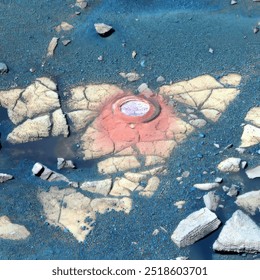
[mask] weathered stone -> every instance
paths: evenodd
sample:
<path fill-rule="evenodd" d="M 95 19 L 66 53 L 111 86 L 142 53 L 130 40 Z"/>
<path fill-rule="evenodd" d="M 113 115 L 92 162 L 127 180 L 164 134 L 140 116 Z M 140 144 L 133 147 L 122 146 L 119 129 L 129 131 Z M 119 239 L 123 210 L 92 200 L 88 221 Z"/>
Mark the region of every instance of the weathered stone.
<path fill-rule="evenodd" d="M 95 23 L 94 26 L 97 33 L 101 35 L 105 35 L 112 31 L 113 29 L 113 27 L 109 25 L 102 23 Z"/>
<path fill-rule="evenodd" d="M 220 82 L 226 86 L 233 86 L 235 87 L 239 85 L 241 81 L 241 75 L 233 73 L 231 73 L 227 75 L 222 77 L 220 80 Z"/>
<path fill-rule="evenodd" d="M 76 2 L 75 6 L 80 7 L 78 8 L 84 9 L 88 6 L 88 2 L 85 0 L 76 0 Z"/>
<path fill-rule="evenodd" d="M 201 128 L 205 126 L 207 123 L 204 119 L 193 119 L 188 122 L 193 126 L 198 127 L 196 128 Z"/>
<path fill-rule="evenodd" d="M 70 160 L 66 160 L 63 158 L 57 158 L 57 169 L 59 170 L 65 168 L 72 169 L 76 168 L 75 167 L 74 163 Z"/>
<path fill-rule="evenodd" d="M 39 117 L 33 119 L 29 119 L 24 122 L 20 125 L 15 128 L 14 129 L 7 137 L 8 141 L 14 144 L 19 143 L 24 143 L 32 141 L 40 140 L 41 139 L 49 136 L 51 128 L 51 124 L 50 117 L 47 115 Z"/>
<path fill-rule="evenodd" d="M 32 169 L 32 171 L 33 175 L 37 176 L 44 180 L 46 180 L 50 182 L 57 181 L 62 181 L 69 182 L 69 180 L 63 175 L 51 170 L 47 167 L 43 165 L 42 164 L 37 162 L 38 163 L 35 163 Z"/>
<path fill-rule="evenodd" d="M 108 178 L 110 179 L 101 180 L 97 181 L 89 181 L 82 183 L 82 185 L 80 187 L 82 190 L 87 191 L 94 193 L 97 193 L 106 196 L 108 195 L 112 187 L 112 179 Z"/>
<path fill-rule="evenodd" d="M 187 201 L 182 200 L 180 201 L 178 201 L 173 204 L 179 209 L 182 209 L 183 207 L 186 202 Z"/>
<path fill-rule="evenodd" d="M 244 147 L 244 148 L 252 146 L 260 143 L 260 128 L 254 126 L 249 124 L 246 124 L 243 129 L 243 133 L 241 137 L 241 143 L 240 147 Z"/>
<path fill-rule="evenodd" d="M 239 158 L 230 157 L 219 163 L 219 165 L 217 167 L 220 171 L 225 172 L 239 172 L 240 170 L 240 165 L 241 159 Z"/>
<path fill-rule="evenodd" d="M 128 80 L 129 82 L 133 82 L 138 80 L 140 79 L 140 75 L 138 73 L 134 72 L 124 73 L 125 72 L 120 72 L 119 75 L 124 78 Z"/>
<path fill-rule="evenodd" d="M 194 187 L 199 189 L 202 190 L 211 190 L 211 189 L 219 187 L 219 183 L 213 182 L 215 183 L 206 183 L 194 184 Z"/>
<path fill-rule="evenodd" d="M 55 29 L 57 32 L 64 31 L 69 31 L 74 28 L 73 25 L 70 24 L 66 22 L 62 22 L 61 24 L 55 27 Z"/>
<path fill-rule="evenodd" d="M 47 53 L 47 57 L 50 57 L 54 55 L 54 52 L 57 46 L 59 38 L 57 37 L 53 37 L 50 42 L 48 46 Z"/>
<path fill-rule="evenodd" d="M 181 221 L 173 233 L 171 237 L 172 241 L 179 247 L 184 247 L 192 244 L 204 237 L 218 228 L 221 222 L 218 219 L 216 215 L 207 208 L 203 208 L 191 214 L 185 219 Z"/>
<path fill-rule="evenodd" d="M 232 185 L 229 189 L 227 193 L 228 196 L 232 197 L 236 197 L 238 194 L 238 187 L 236 185 Z"/>
<path fill-rule="evenodd" d="M 208 209 L 212 211 L 216 211 L 217 208 L 220 200 L 220 197 L 217 195 L 216 195 L 214 191 L 211 191 L 209 192 L 203 196 L 203 200 L 205 204 L 205 205 Z"/>
<path fill-rule="evenodd" d="M 130 169 L 137 168 L 141 167 L 140 163 L 135 156 L 125 156 L 121 157 L 111 157 L 98 163 L 98 171 L 101 173 L 108 174 L 115 173 L 121 171 L 125 171 Z"/>
<path fill-rule="evenodd" d="M 6 64 L 2 62 L 0 62 L 0 74 L 3 74 L 8 73 L 8 68 Z"/>
<path fill-rule="evenodd" d="M 256 127 L 260 127 L 260 107 L 255 107 L 251 109 L 250 110 L 247 114 L 245 118 L 245 121 L 249 122 L 253 125 L 258 126 Z"/>
<path fill-rule="evenodd" d="M 147 175 L 139 173 L 127 172 L 125 173 L 124 174 L 125 178 L 135 183 L 140 183 L 141 181 L 146 179 Z"/>
<path fill-rule="evenodd" d="M 2 173 L 0 173 L 0 183 L 3 183 L 9 180 L 13 179 L 13 176 L 8 174 Z"/>
<path fill-rule="evenodd" d="M 123 177 L 119 178 L 120 177 L 117 177 L 114 182 L 112 190 L 111 189 L 110 195 L 117 196 L 128 196 L 137 188 L 139 184 L 136 182 L 134 182 Z"/>
<path fill-rule="evenodd" d="M 160 184 L 160 179 L 156 176 L 152 176 L 154 177 L 151 177 L 148 181 L 146 186 L 142 192 L 141 190 L 139 194 L 143 196 L 150 197 L 151 197 L 158 188 Z"/>
<path fill-rule="evenodd" d="M 213 245 L 213 249 L 217 251 L 232 252 L 238 252 L 236 253 L 244 252 L 249 253 L 260 252 L 260 228 L 245 214 L 241 210 L 237 210 L 232 216 L 225 224 L 218 238 Z"/>
<path fill-rule="evenodd" d="M 260 178 L 260 165 L 254 168 L 250 169 L 249 168 L 246 172 L 246 173 L 249 179 L 251 179 Z"/>
<path fill-rule="evenodd" d="M 244 210 L 252 215 L 256 214 L 257 208 L 259 212 L 260 210 L 260 190 L 258 191 L 254 191 L 248 192 L 244 194 L 238 196 L 235 202 L 236 204 Z"/>
<path fill-rule="evenodd" d="M 24 226 L 17 224 L 13 224 L 7 216 L 1 216 L 0 219 L 0 238 L 4 239 L 15 240 L 19 240 L 26 239 L 28 236 L 29 238 L 30 233 Z"/>
<path fill-rule="evenodd" d="M 145 166 L 149 166 L 159 164 L 165 164 L 165 159 L 161 157 L 157 156 L 146 156 L 145 161 Z"/>
<path fill-rule="evenodd" d="M 90 199 L 82 194 L 71 188 L 60 190 L 56 187 L 51 187 L 49 192 L 42 192 L 38 194 L 38 196 L 43 206 L 44 212 L 49 223 L 60 227 L 63 229 L 69 230 L 78 241 L 83 242 L 85 238 L 93 228 L 96 217 L 90 206 Z"/>
<path fill-rule="evenodd" d="M 127 214 L 131 211 L 132 205 L 132 201 L 131 199 L 127 197 L 122 197 L 124 198 L 97 198 L 92 200 L 91 202 L 91 206 L 93 210 L 93 211 L 98 212 L 101 214 L 114 210 L 118 212 L 121 211 L 125 212 Z"/>
<path fill-rule="evenodd" d="M 74 129 L 76 130 L 80 130 L 84 128 L 92 122 L 95 116 L 96 115 L 92 112 L 94 111 L 86 110 L 77 110 L 79 111 L 74 111 L 67 114 L 67 115 L 71 121 Z"/>
<path fill-rule="evenodd" d="M 52 115 L 52 124 L 53 122 L 52 131 L 52 136 L 55 136 L 62 135 L 65 137 L 67 137 L 69 134 L 69 130 L 66 119 L 64 114 L 63 114 L 61 109 L 57 109 L 59 110 L 54 111 Z"/>

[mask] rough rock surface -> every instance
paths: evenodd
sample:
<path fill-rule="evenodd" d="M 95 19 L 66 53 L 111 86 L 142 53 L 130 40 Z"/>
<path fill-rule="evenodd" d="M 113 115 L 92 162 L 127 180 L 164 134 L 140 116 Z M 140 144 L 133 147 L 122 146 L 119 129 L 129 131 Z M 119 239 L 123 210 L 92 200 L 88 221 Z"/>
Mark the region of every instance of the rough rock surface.
<path fill-rule="evenodd" d="M 254 168 L 250 169 L 249 168 L 246 172 L 246 173 L 249 179 L 259 178 L 260 176 L 260 165 Z"/>
<path fill-rule="evenodd" d="M 32 171 L 33 175 L 37 176 L 44 180 L 46 180 L 50 182 L 57 181 L 64 181 L 69 183 L 69 180 L 63 175 L 51 170 L 47 167 L 43 165 L 42 164 L 37 162 L 38 163 L 35 163 L 32 169 Z"/>
<path fill-rule="evenodd" d="M 244 210 L 252 215 L 256 214 L 257 208 L 259 212 L 260 210 L 260 190 L 256 191 L 254 191 L 248 192 L 244 194 L 238 196 L 235 202 L 236 204 Z"/>
<path fill-rule="evenodd" d="M 250 109 L 247 114 L 245 118 L 245 121 L 249 123 L 245 125 L 243 129 L 243 132 L 241 138 L 241 147 L 249 147 L 260 143 L 260 120 L 259 122 L 260 116 L 260 107 L 255 107 L 251 109 Z"/>
<path fill-rule="evenodd" d="M 205 205 L 208 209 L 212 211 L 216 211 L 217 208 L 220 201 L 220 197 L 217 195 L 216 195 L 214 191 L 211 191 L 209 192 L 205 195 L 203 196 L 203 200 L 205 204 Z"/>
<path fill-rule="evenodd" d="M 223 228 L 218 238 L 213 245 L 213 249 L 217 251 L 232 252 L 236 252 L 238 253 L 243 252 L 252 253 L 256 252 L 260 252 L 260 228 L 245 214 L 241 210 L 237 210 L 232 216 L 226 223 Z"/>
<path fill-rule="evenodd" d="M 240 165 L 241 159 L 239 158 L 229 157 L 231 158 L 228 158 L 219 163 L 219 165 L 217 167 L 220 171 L 225 172 L 239 172 L 240 170 Z"/>
<path fill-rule="evenodd" d="M 206 183 L 194 184 L 194 187 L 201 190 L 211 190 L 211 189 L 219 187 L 219 183 L 213 182 L 215 183 Z"/>
<path fill-rule="evenodd" d="M 72 169 L 76 168 L 74 164 L 71 160 L 66 160 L 63 158 L 57 158 L 57 169 L 60 169 L 58 170 L 65 168 Z"/>
<path fill-rule="evenodd" d="M 80 188 L 85 191 L 90 191 L 88 192 L 97 193 L 106 196 L 108 195 L 112 187 L 112 179 L 104 179 L 106 180 L 92 181 L 88 181 L 81 184 Z"/>
<path fill-rule="evenodd" d="M 221 222 L 214 213 L 207 208 L 203 208 L 191 214 L 185 219 L 181 221 L 173 233 L 171 237 L 172 241 L 179 247 L 184 247 L 192 244 L 210 233 L 218 228 Z"/>
<path fill-rule="evenodd" d="M 5 239 L 15 240 L 19 240 L 26 239 L 28 236 L 29 238 L 30 233 L 24 226 L 12 223 L 8 217 L 6 216 L 1 216 L 0 219 L 0 238 Z"/>
<path fill-rule="evenodd" d="M 13 176 L 8 174 L 2 173 L 0 173 L 0 183 L 3 183 L 9 180 L 13 179 Z"/>

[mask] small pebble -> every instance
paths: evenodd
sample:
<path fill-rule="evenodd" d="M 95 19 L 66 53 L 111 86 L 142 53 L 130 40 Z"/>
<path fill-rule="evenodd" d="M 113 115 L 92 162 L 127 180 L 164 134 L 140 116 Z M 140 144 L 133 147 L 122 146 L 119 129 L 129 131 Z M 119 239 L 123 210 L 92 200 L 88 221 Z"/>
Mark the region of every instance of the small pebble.
<path fill-rule="evenodd" d="M 158 76 L 160 77 L 157 77 L 156 81 L 159 82 L 164 82 L 165 80 L 166 79 L 162 76 Z"/>
<path fill-rule="evenodd" d="M 201 138 L 205 138 L 205 134 L 201 133 L 199 133 L 199 137 Z"/>
<path fill-rule="evenodd" d="M 3 74 L 8 73 L 8 68 L 6 64 L 2 62 L 0 62 L 0 74 Z"/>
<path fill-rule="evenodd" d="M 228 187 L 224 185 L 222 188 L 224 192 L 228 192 L 229 191 L 229 187 Z"/>
<path fill-rule="evenodd" d="M 214 52 L 215 51 L 211 48 L 209 48 L 209 53 L 213 54 Z"/>
<path fill-rule="evenodd" d="M 71 43 L 71 40 L 62 40 L 62 44 L 65 46 L 66 46 Z"/>
<path fill-rule="evenodd" d="M 254 34 L 258 33 L 259 31 L 259 27 L 254 27 L 253 30 Z"/>
<path fill-rule="evenodd" d="M 132 53 L 132 57 L 133 59 L 137 56 L 137 52 L 134 50 Z"/>
<path fill-rule="evenodd" d="M 199 158 L 203 158 L 203 155 L 199 153 L 200 154 L 197 154 L 198 159 Z"/>
<path fill-rule="evenodd" d="M 233 5 L 237 4 L 237 1 L 235 0 L 231 0 L 231 3 L 229 4 Z"/>
<path fill-rule="evenodd" d="M 223 182 L 223 178 L 219 177 L 218 176 L 215 180 L 216 183 L 222 183 Z"/>
<path fill-rule="evenodd" d="M 246 168 L 247 164 L 247 162 L 246 161 L 242 161 L 241 164 L 241 168 L 244 169 Z"/>
<path fill-rule="evenodd" d="M 216 143 L 214 143 L 214 146 L 219 149 L 220 147 L 220 145 Z"/>
<path fill-rule="evenodd" d="M 103 60 L 103 56 L 102 55 L 98 57 L 98 61 L 102 61 Z"/>

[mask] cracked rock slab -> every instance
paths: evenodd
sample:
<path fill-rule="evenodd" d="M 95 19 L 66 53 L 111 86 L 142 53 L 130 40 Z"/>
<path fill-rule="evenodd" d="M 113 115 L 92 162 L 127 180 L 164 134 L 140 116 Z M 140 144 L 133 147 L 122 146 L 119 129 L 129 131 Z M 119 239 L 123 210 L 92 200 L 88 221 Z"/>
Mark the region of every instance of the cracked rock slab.
<path fill-rule="evenodd" d="M 207 208 L 203 208 L 191 214 L 185 219 L 181 221 L 173 233 L 171 237 L 172 241 L 179 247 L 184 247 L 192 244 L 204 237 L 218 228 L 221 222 L 214 213 Z"/>
<path fill-rule="evenodd" d="M 0 238 L 4 239 L 15 240 L 22 240 L 27 238 L 30 236 L 30 232 L 27 230 L 25 226 L 17 224 L 12 223 L 8 217 L 6 216 L 1 216 L 0 219 Z"/>
<path fill-rule="evenodd" d="M 90 191 L 88 192 L 97 193 L 106 196 L 108 195 L 112 187 L 112 179 L 106 179 L 104 180 L 92 181 L 88 181 L 81 184 L 80 188 L 85 191 Z"/>
<path fill-rule="evenodd" d="M 237 210 L 232 216 L 225 224 L 218 238 L 213 245 L 213 249 L 216 251 L 231 252 L 235 252 L 239 253 L 242 252 L 251 253 L 260 252 L 260 229 L 258 225 L 254 223 L 254 221 L 240 210 Z"/>

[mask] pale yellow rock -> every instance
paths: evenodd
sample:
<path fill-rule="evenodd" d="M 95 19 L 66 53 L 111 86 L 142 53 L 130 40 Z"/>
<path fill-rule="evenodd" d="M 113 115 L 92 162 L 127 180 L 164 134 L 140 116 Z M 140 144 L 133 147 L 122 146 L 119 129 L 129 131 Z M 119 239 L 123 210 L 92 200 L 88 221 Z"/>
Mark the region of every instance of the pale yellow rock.
<path fill-rule="evenodd" d="M 20 125 L 15 128 L 14 129 L 8 136 L 7 139 L 8 141 L 14 144 L 19 143 L 24 143 L 32 141 L 35 141 L 49 136 L 51 125 L 50 117 L 47 115 L 39 117 L 33 119 L 29 119 L 24 122 Z"/>
<path fill-rule="evenodd" d="M 214 122 L 218 121 L 219 117 L 220 119 L 221 114 L 222 113 L 217 110 L 213 109 L 204 109 L 202 110 L 201 111 L 201 112 L 207 119 L 212 121 Z"/>
<path fill-rule="evenodd" d="M 220 171 L 225 172 L 237 172 L 241 169 L 240 168 L 241 159 L 239 158 L 229 157 L 231 158 L 228 158 L 219 163 L 217 167 Z"/>
<path fill-rule="evenodd" d="M 1 239 L 18 240 L 22 240 L 27 238 L 30 236 L 30 232 L 27 230 L 25 226 L 17 224 L 12 223 L 8 217 L 6 216 L 1 216 L 0 219 L 0 237 Z"/>
<path fill-rule="evenodd" d="M 245 118 L 245 121 L 249 122 L 254 125 L 258 127 L 260 127 L 260 107 L 255 107 L 251 109 L 250 110 L 247 114 Z"/>
<path fill-rule="evenodd" d="M 139 195 L 144 196 L 150 198 L 154 195 L 154 192 L 148 191 L 141 191 L 140 190 Z"/>
<path fill-rule="evenodd" d="M 68 106 L 70 110 L 87 110 L 89 102 L 88 101 L 85 97 L 84 93 L 85 87 L 83 86 L 79 86 L 72 88 L 70 92 L 70 97 L 68 101 L 67 102 L 67 106 Z"/>
<path fill-rule="evenodd" d="M 182 209 L 184 205 L 186 202 L 187 201 L 181 200 L 176 202 L 175 201 L 174 206 L 176 206 L 178 209 Z"/>
<path fill-rule="evenodd" d="M 67 137 L 68 137 L 69 133 L 69 130 L 65 116 L 62 111 L 63 110 L 59 109 L 55 111 L 54 111 L 52 115 L 52 124 L 53 122 L 52 131 L 52 136 L 64 135 L 62 136 Z"/>
<path fill-rule="evenodd" d="M 56 84 L 52 81 L 45 77 L 41 77 L 43 78 L 38 78 L 35 82 L 24 89 L 16 103 L 15 106 L 8 108 L 8 113 L 9 117 L 14 124 L 17 124 L 27 119 L 28 118 L 32 118 L 36 116 L 49 113 L 54 110 L 60 108 L 59 95 L 52 89 L 56 89 Z"/>
<path fill-rule="evenodd" d="M 80 187 L 82 190 L 87 191 L 94 193 L 103 194 L 101 195 L 107 196 L 109 193 L 111 189 L 112 185 L 112 179 L 108 178 L 110 179 L 101 180 L 97 181 L 90 181 L 82 183 L 82 184 Z"/>
<path fill-rule="evenodd" d="M 115 154 L 115 155 L 120 156 L 135 155 L 136 155 L 136 151 L 131 147 L 127 147 L 129 148 L 126 148 Z"/>
<path fill-rule="evenodd" d="M 48 222 L 59 227 L 68 229 L 78 241 L 82 242 L 89 233 L 93 228 L 93 224 L 96 218 L 95 213 L 90 206 L 91 200 L 87 197 L 73 189 L 68 188 L 60 190 L 56 187 L 51 187 L 49 192 L 41 191 L 43 192 L 38 193 L 38 197 L 41 202 L 43 206 L 43 210 Z"/>
<path fill-rule="evenodd" d="M 222 77 L 219 81 L 224 85 L 230 86 L 234 86 L 235 87 L 239 85 L 241 81 L 241 75 L 235 73 L 231 73 L 227 75 Z"/>
<path fill-rule="evenodd" d="M 155 192 L 158 188 L 160 184 L 160 179 L 156 176 L 151 177 L 148 181 L 147 184 L 147 185 L 144 190 L 145 191 Z"/>
<path fill-rule="evenodd" d="M 93 210 L 93 211 L 103 214 L 111 211 L 114 210 L 118 212 L 122 211 L 128 214 L 131 210 L 132 206 L 132 200 L 129 198 L 125 197 L 123 198 L 97 198 L 92 200 L 91 202 L 91 206 Z"/>
<path fill-rule="evenodd" d="M 204 90 L 200 91 L 193 91 L 188 93 L 189 95 L 192 99 L 195 105 L 195 107 L 199 108 L 204 102 L 208 99 L 212 92 L 212 90 Z"/>
<path fill-rule="evenodd" d="M 50 42 L 48 46 L 47 53 L 47 57 L 50 57 L 54 55 L 54 52 L 57 46 L 59 38 L 57 37 L 53 37 Z"/>
<path fill-rule="evenodd" d="M 201 128 L 205 126 L 207 123 L 204 119 L 193 119 L 188 122 L 193 126 L 197 128 Z"/>
<path fill-rule="evenodd" d="M 95 118 L 96 114 L 89 110 L 79 110 L 68 113 L 67 115 L 71 121 L 72 123 L 73 128 L 77 131 L 82 129 L 89 125 L 93 120 Z"/>
<path fill-rule="evenodd" d="M 141 165 L 140 163 L 135 156 L 123 156 L 121 157 L 112 157 L 102 161 L 98 163 L 98 170 L 100 173 L 109 174 L 115 173 L 119 171 L 124 171 L 135 168 L 139 168 Z"/>
<path fill-rule="evenodd" d="M 115 196 L 130 196 L 133 191 L 138 187 L 138 183 L 135 183 L 123 177 L 119 178 L 120 177 L 117 177 L 114 182 L 112 189 L 110 192 L 110 195 Z"/>
<path fill-rule="evenodd" d="M 61 30 L 65 31 L 69 31 L 74 28 L 73 25 L 70 24 L 66 22 L 62 22 L 61 24 L 55 27 L 55 30 L 58 32 L 63 31 Z"/>
<path fill-rule="evenodd" d="M 10 110 L 12 110 L 24 89 L 11 89 L 13 90 L 1 91 L 0 92 L 0 106 L 1 106 Z"/>
<path fill-rule="evenodd" d="M 159 164 L 165 164 L 165 159 L 159 156 L 146 156 L 145 159 L 145 166 L 149 166 Z"/>
<path fill-rule="evenodd" d="M 157 167 L 154 168 L 150 169 L 149 169 L 145 171 L 140 172 L 140 174 L 145 175 L 149 175 L 153 176 L 159 174 L 165 174 L 163 175 L 167 174 L 167 171 L 165 166 L 161 166 Z"/>
<path fill-rule="evenodd" d="M 244 148 L 252 146 L 260 143 L 260 128 L 256 127 L 252 125 L 246 124 L 243 129 L 243 133 L 241 137 L 241 143 L 240 147 L 244 147 Z"/>
<path fill-rule="evenodd" d="M 187 81 L 183 81 L 170 85 L 162 86 L 160 89 L 160 94 L 173 95 L 177 94 L 181 94 L 189 92 L 200 91 L 213 89 L 220 88 L 224 87 L 211 76 L 209 75 L 203 75 Z"/>
<path fill-rule="evenodd" d="M 136 183 L 140 183 L 141 181 L 146 179 L 147 177 L 147 175 L 139 173 L 127 172 L 125 173 L 124 174 L 125 178 L 131 181 L 132 182 Z"/>
<path fill-rule="evenodd" d="M 238 95 L 240 91 L 238 89 L 232 88 L 224 88 L 222 89 L 214 89 L 209 97 L 202 106 L 201 108 L 204 109 L 213 109 L 217 110 L 221 112 L 224 112 L 226 108 L 230 103 L 230 102 L 234 100 L 237 95 Z"/>

